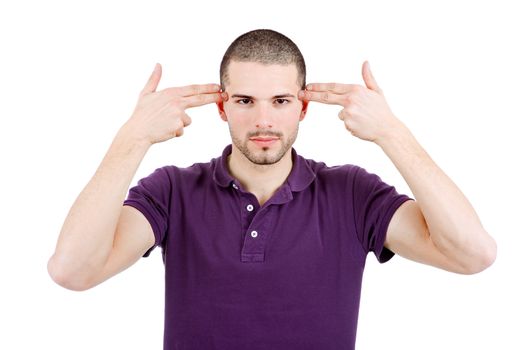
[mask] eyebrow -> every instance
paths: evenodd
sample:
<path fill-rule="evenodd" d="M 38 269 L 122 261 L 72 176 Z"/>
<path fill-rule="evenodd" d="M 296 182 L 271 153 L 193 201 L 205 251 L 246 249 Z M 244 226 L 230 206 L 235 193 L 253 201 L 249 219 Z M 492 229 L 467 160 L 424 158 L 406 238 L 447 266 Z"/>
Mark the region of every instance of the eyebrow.
<path fill-rule="evenodd" d="M 242 98 L 246 98 L 254 100 L 256 100 L 257 99 L 252 96 L 239 94 L 235 94 L 230 97 L 232 98 L 237 98 L 235 97 Z M 288 94 L 282 94 L 273 96 L 272 98 L 278 98 L 291 97 L 295 97 L 295 95 L 287 93 Z"/>

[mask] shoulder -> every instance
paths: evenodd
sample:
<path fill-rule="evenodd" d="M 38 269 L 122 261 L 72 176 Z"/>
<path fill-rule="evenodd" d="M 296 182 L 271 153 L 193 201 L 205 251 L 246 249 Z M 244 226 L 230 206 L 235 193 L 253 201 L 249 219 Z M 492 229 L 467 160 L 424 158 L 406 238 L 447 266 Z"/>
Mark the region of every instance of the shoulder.
<path fill-rule="evenodd" d="M 213 171 L 213 166 L 212 161 L 208 162 L 200 162 L 187 166 L 166 165 L 160 168 L 171 180 L 176 182 L 183 181 L 187 181 L 192 179 L 196 179 L 200 178 L 204 176 L 210 176 Z"/>
<path fill-rule="evenodd" d="M 161 172 L 169 181 L 173 187 L 177 187 L 192 188 L 196 186 L 210 185 L 215 181 L 220 181 L 225 182 L 229 180 L 227 175 L 224 170 L 224 157 L 228 155 L 228 151 L 231 146 L 227 146 L 221 156 L 214 157 L 207 161 L 188 163 L 189 165 L 180 164 L 176 165 L 172 164 L 163 166 L 162 168 L 157 169 L 157 171 Z"/>
<path fill-rule="evenodd" d="M 357 172 L 365 169 L 353 164 L 344 164 L 328 165 L 324 162 L 306 158 L 303 158 L 305 162 L 308 166 L 313 172 L 316 176 L 316 180 L 322 182 L 331 181 L 329 182 L 338 181 L 347 181 L 354 178 Z"/>

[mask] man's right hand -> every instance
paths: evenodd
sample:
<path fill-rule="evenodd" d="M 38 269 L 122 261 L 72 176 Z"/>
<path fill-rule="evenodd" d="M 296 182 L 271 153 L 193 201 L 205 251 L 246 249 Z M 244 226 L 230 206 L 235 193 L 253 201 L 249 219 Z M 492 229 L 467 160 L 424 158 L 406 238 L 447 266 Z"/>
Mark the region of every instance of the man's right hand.
<path fill-rule="evenodd" d="M 140 139 L 152 144 L 162 142 L 172 138 L 181 136 L 183 133 L 183 128 L 187 126 L 191 123 L 191 118 L 184 112 L 188 108 L 200 106 L 211 103 L 215 103 L 227 100 L 226 92 L 221 95 L 219 84 L 190 85 L 181 87 L 172 87 L 156 92 L 162 73 L 162 69 L 161 65 L 157 63 L 154 70 L 144 88 L 140 93 L 137 105 L 132 115 L 126 124 L 134 135 Z"/>

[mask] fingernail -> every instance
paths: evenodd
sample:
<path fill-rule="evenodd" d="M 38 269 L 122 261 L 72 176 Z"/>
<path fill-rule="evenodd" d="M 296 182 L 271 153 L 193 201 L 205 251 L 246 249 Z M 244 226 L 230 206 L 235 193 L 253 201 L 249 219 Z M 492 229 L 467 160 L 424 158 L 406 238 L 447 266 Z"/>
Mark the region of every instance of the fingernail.
<path fill-rule="evenodd" d="M 298 96 L 300 99 L 304 98 L 305 94 L 303 90 L 301 90 L 298 92 Z"/>
<path fill-rule="evenodd" d="M 225 100 L 229 99 L 228 98 L 228 94 L 226 92 L 222 92 L 221 95 L 221 97 Z"/>

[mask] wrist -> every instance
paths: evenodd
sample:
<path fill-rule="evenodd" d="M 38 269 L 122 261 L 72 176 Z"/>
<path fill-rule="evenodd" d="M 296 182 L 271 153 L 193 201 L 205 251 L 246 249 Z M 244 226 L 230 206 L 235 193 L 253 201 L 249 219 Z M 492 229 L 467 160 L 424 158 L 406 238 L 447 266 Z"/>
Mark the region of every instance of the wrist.
<path fill-rule="evenodd" d="M 390 127 L 384 132 L 382 136 L 378 137 L 375 141 L 376 144 L 382 148 L 389 147 L 389 145 L 395 144 L 407 139 L 412 136 L 410 131 L 399 119 L 395 126 Z"/>
<path fill-rule="evenodd" d="M 136 147 L 148 149 L 152 144 L 147 138 L 140 133 L 140 129 L 132 123 L 128 121 L 123 125 L 121 127 L 118 131 L 116 138 L 120 139 L 124 142 L 132 145 Z"/>

